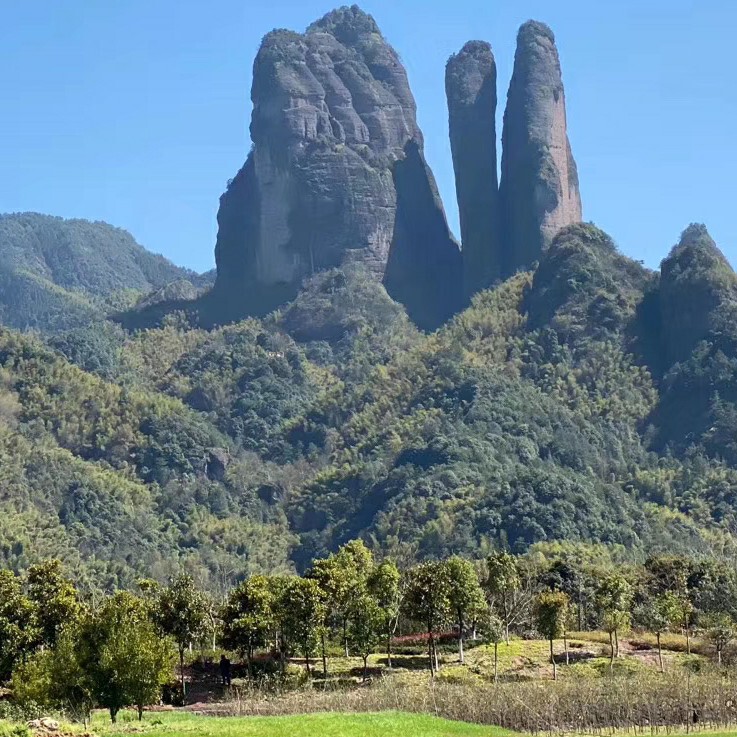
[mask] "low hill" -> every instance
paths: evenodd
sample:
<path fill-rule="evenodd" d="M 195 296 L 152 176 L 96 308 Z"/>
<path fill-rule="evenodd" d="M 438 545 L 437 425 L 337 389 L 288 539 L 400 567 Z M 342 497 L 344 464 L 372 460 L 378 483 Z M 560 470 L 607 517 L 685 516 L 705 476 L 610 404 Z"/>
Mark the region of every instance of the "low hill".
<path fill-rule="evenodd" d="M 0 323 L 19 329 L 33 328 L 45 331 L 59 330 L 86 324 L 110 311 L 130 306 L 140 295 L 161 289 L 172 282 L 185 281 L 195 290 L 208 285 L 212 279 L 176 266 L 162 256 L 151 253 L 137 243 L 128 232 L 105 223 L 66 219 L 33 213 L 0 215 Z"/>

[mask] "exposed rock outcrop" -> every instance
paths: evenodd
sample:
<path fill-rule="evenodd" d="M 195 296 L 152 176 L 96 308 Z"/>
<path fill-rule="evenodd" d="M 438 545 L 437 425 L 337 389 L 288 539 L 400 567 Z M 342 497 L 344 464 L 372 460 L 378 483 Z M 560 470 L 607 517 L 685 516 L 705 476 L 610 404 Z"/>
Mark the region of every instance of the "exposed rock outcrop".
<path fill-rule="evenodd" d="M 463 253 L 464 291 L 467 298 L 483 288 L 487 288 L 503 276 L 498 188 L 496 137 L 497 75 L 495 59 L 490 44 L 480 41 L 471 41 L 448 60 L 445 80 L 449 114 L 449 127 L 460 219 Z"/>
<path fill-rule="evenodd" d="M 561 228 L 582 221 L 582 211 L 577 171 L 567 134 L 565 97 L 558 54 L 553 33 L 545 24 L 529 21 L 520 28 L 503 129 L 503 150 L 500 198 L 504 223 L 504 270 L 508 274 L 532 264 Z"/>
<path fill-rule="evenodd" d="M 384 40 L 373 18 L 354 6 L 333 11 L 302 34 L 279 30 L 266 35 L 254 64 L 252 136 L 254 145 L 247 161 L 221 198 L 216 256 L 218 268 L 216 291 L 232 311 L 260 314 L 295 296 L 304 278 L 320 270 L 356 261 L 365 265 L 407 309 L 418 324 L 433 328 L 449 316 L 460 303 L 460 252 L 449 231 L 435 182 L 423 156 L 423 138 L 416 121 L 416 108 L 405 71 L 395 50 Z"/>

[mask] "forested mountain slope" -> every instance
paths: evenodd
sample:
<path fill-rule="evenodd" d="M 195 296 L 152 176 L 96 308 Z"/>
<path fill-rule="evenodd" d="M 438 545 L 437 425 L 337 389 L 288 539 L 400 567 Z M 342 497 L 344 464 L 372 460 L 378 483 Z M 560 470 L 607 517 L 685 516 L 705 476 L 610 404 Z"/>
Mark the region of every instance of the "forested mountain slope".
<path fill-rule="evenodd" d="M 620 255 L 610 238 L 591 225 L 573 225 L 561 232 L 535 268 L 477 296 L 471 306 L 434 334 L 422 334 L 362 267 L 322 272 L 308 281 L 296 300 L 274 314 L 210 330 L 191 327 L 183 315 L 170 314 L 158 328 L 131 332 L 104 322 L 39 341 L 7 330 L 0 335 L 2 505 L 0 555 L 15 568 L 55 554 L 96 585 L 126 584 L 142 574 L 162 577 L 183 563 L 215 589 L 252 571 L 304 568 L 310 560 L 359 535 L 377 550 L 407 561 L 502 546 L 518 551 L 542 540 L 596 541 L 624 547 L 634 559 L 659 549 L 733 554 L 737 474 L 734 464 L 734 346 L 728 328 L 735 276 L 702 227 L 691 227 L 657 274 Z M 663 326 L 695 316 L 691 331 L 668 330 Z"/>
<path fill-rule="evenodd" d="M 104 223 L 65 219 L 34 213 L 0 214 L 0 323 L 19 329 L 34 328 L 46 331 L 63 329 L 86 324 L 111 311 L 131 306 L 139 296 L 160 289 L 173 282 L 187 282 L 196 296 L 196 289 L 208 285 L 213 275 L 202 277 L 144 249 L 127 232 Z"/>

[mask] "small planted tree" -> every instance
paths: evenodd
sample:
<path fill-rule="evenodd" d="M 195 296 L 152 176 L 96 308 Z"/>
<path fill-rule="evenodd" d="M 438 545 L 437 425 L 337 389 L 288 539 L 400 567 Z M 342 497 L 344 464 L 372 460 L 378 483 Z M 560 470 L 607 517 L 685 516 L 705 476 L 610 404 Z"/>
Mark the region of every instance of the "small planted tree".
<path fill-rule="evenodd" d="M 312 579 L 294 577 L 290 579 L 285 588 L 280 606 L 283 612 L 286 635 L 303 657 L 308 674 L 311 673 L 310 660 L 317 647 L 325 620 L 325 607 L 321 590 L 317 582 Z"/>
<path fill-rule="evenodd" d="M 410 618 L 423 623 L 428 634 L 428 650 L 431 675 L 435 675 L 439 668 L 439 662 L 436 645 L 436 633 L 448 620 L 451 613 L 449 594 L 450 590 L 447 567 L 441 562 L 429 562 L 418 565 L 409 571 L 406 598 L 406 609 Z"/>
<path fill-rule="evenodd" d="M 253 677 L 253 657 L 255 649 L 266 644 L 274 625 L 274 600 L 272 587 L 268 578 L 264 576 L 252 576 L 232 591 L 222 612 L 223 629 L 222 644 L 227 649 L 236 651 L 246 658 L 250 677 Z"/>
<path fill-rule="evenodd" d="M 445 562 L 448 581 L 448 601 L 454 615 L 458 629 L 458 640 L 459 660 L 462 665 L 465 661 L 464 652 L 464 639 L 466 627 L 473 619 L 475 613 L 484 608 L 485 601 L 476 570 L 472 562 L 454 555 Z"/>
<path fill-rule="evenodd" d="M 509 632 L 511 625 L 519 615 L 521 599 L 520 594 L 522 583 L 516 559 L 511 554 L 504 552 L 496 552 L 489 556 L 487 561 L 488 575 L 485 585 L 490 603 L 502 621 L 505 631 L 505 639 L 508 645 L 510 638 Z"/>
<path fill-rule="evenodd" d="M 363 677 L 365 682 L 368 672 L 368 657 L 376 648 L 380 642 L 383 620 L 383 613 L 376 599 L 367 593 L 356 601 L 356 606 L 349 619 L 348 630 L 348 637 L 349 647 L 363 659 Z"/>
<path fill-rule="evenodd" d="M 604 578 L 599 585 L 596 599 L 598 608 L 601 616 L 604 629 L 609 633 L 610 641 L 610 669 L 613 669 L 614 660 L 619 654 L 619 633 L 627 629 L 630 625 L 633 594 L 632 587 L 625 577 L 618 573 L 612 573 Z"/>
<path fill-rule="evenodd" d="M 557 666 L 554 653 L 554 640 L 562 636 L 565 630 L 569 607 L 569 598 L 564 592 L 543 592 L 536 598 L 534 609 L 534 616 L 537 629 L 549 640 L 550 648 L 550 658 L 553 669 L 553 679 L 557 681 Z"/>
<path fill-rule="evenodd" d="M 82 647 L 86 661 L 83 666 L 90 674 L 96 701 L 110 711 L 111 719 L 114 723 L 119 711 L 128 706 L 135 706 L 141 720 L 145 706 L 159 702 L 162 686 L 168 681 L 173 663 L 173 653 L 168 639 L 162 638 L 149 618 L 148 608 L 141 600 L 123 591 L 110 598 L 90 619 L 82 638 Z"/>
<path fill-rule="evenodd" d="M 177 646 L 179 657 L 180 678 L 182 695 L 184 698 L 186 691 L 184 668 L 184 655 L 187 647 L 196 640 L 203 636 L 206 629 L 208 610 L 206 597 L 196 586 L 191 576 L 182 573 L 171 581 L 168 586 L 160 590 L 154 610 L 154 619 L 164 634 L 171 636 Z"/>
<path fill-rule="evenodd" d="M 718 665 L 721 667 L 722 663 L 723 652 L 735 638 L 736 631 L 735 624 L 731 617 L 724 613 L 719 613 L 708 616 L 705 622 L 705 633 L 708 639 L 714 645 L 717 656 Z"/>
<path fill-rule="evenodd" d="M 645 600 L 634 612 L 635 622 L 647 630 L 655 633 L 657 645 L 660 672 L 664 672 L 664 666 L 662 654 L 661 637 L 663 633 L 668 631 L 673 626 L 679 623 L 682 610 L 680 600 L 675 593 L 667 591 Z"/>
<path fill-rule="evenodd" d="M 493 657 L 494 683 L 498 683 L 498 646 L 504 637 L 504 626 L 501 620 L 493 611 L 489 610 L 489 616 L 486 625 L 486 629 L 485 633 L 487 642 L 493 647 Z"/>
<path fill-rule="evenodd" d="M 376 601 L 381 612 L 380 632 L 384 640 L 387 658 L 387 664 L 390 670 L 392 666 L 391 651 L 392 638 L 396 631 L 400 614 L 402 601 L 401 574 L 394 561 L 384 561 L 375 568 L 369 577 L 368 585 L 369 591 Z"/>

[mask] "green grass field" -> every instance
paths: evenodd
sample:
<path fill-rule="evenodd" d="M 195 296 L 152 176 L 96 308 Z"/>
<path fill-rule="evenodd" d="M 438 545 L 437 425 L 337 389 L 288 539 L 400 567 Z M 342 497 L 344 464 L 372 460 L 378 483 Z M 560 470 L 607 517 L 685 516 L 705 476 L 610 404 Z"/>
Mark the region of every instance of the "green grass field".
<path fill-rule="evenodd" d="M 118 725 L 111 725 L 104 714 L 96 715 L 93 721 L 93 731 L 102 737 L 128 737 L 132 735 L 148 735 L 152 737 L 277 737 L 342 737 L 505 737 L 514 734 L 505 730 L 444 720 L 429 716 L 389 712 L 377 714 L 348 714 L 332 713 L 282 717 L 228 717 L 224 718 L 206 717 L 188 713 L 151 713 L 146 715 L 143 722 L 138 722 L 134 714 L 126 712 L 120 715 Z"/>

